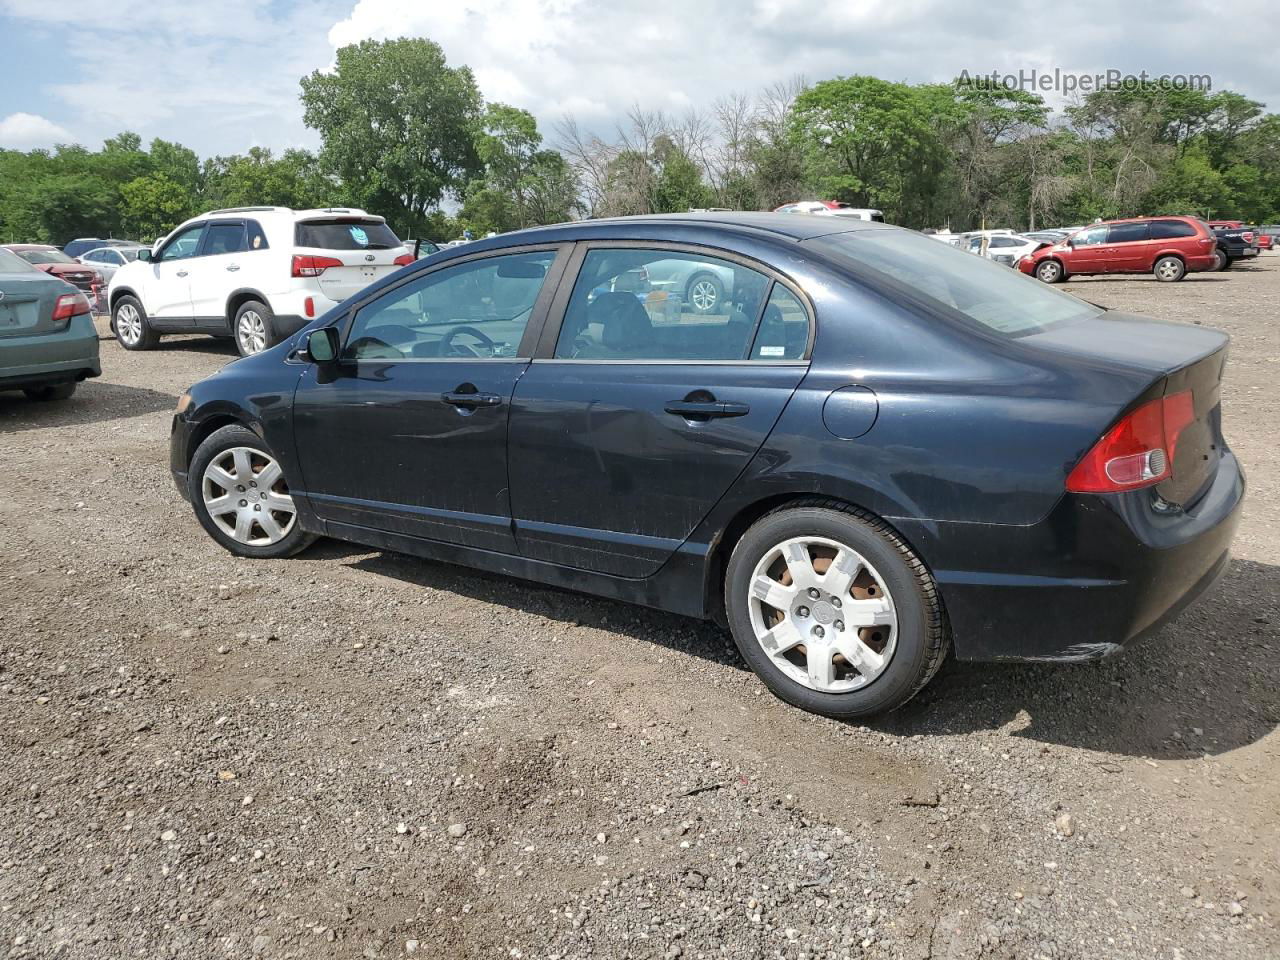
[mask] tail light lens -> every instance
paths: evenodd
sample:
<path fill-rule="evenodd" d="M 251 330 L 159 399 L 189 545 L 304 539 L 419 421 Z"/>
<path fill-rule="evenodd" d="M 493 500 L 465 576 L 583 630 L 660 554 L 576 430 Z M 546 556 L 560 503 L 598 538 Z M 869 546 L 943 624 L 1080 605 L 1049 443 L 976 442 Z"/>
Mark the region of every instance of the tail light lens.
<path fill-rule="evenodd" d="M 56 323 L 67 324 L 73 316 L 91 314 L 91 309 L 88 299 L 81 293 L 61 294 L 55 303 L 52 319 Z"/>
<path fill-rule="evenodd" d="M 341 267 L 345 265 L 341 260 L 332 257 L 301 255 L 294 255 L 292 259 L 291 276 L 295 278 L 318 277 L 329 267 Z"/>
<path fill-rule="evenodd" d="M 415 261 L 411 254 L 404 254 L 394 259 L 393 263 L 397 266 L 406 266 L 411 264 Z"/>
<path fill-rule="evenodd" d="M 1179 433 L 1194 420 L 1194 398 L 1190 390 L 1148 402 L 1132 411 L 1113 426 L 1072 470 L 1066 481 L 1066 491 L 1074 493 L 1112 493 L 1152 486 L 1166 479 L 1171 474 Z"/>
<path fill-rule="evenodd" d="M 1243 238 L 1246 243 L 1252 243 L 1254 239 L 1254 233 L 1247 231 L 1243 234 Z"/>

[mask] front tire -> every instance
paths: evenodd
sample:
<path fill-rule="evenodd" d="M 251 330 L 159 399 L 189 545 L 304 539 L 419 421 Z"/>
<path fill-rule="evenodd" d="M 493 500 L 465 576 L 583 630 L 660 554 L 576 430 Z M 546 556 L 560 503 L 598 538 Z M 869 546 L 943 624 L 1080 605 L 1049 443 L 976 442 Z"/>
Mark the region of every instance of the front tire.
<path fill-rule="evenodd" d="M 244 302 L 237 310 L 233 323 L 233 334 L 237 349 L 241 356 L 249 356 L 262 352 L 277 343 L 279 339 L 274 330 L 274 315 L 270 307 L 261 301 L 252 300 Z"/>
<path fill-rule="evenodd" d="M 1156 261 L 1153 268 L 1154 275 L 1160 282 L 1176 282 L 1182 280 L 1186 274 L 1186 268 L 1184 263 L 1180 258 L 1173 256 L 1165 256 Z"/>
<path fill-rule="evenodd" d="M 146 350 L 154 348 L 159 342 L 160 336 L 151 326 L 141 302 L 132 295 L 125 295 L 118 300 L 113 309 L 112 316 L 112 329 L 118 342 L 127 350 Z"/>
<path fill-rule="evenodd" d="M 1065 272 L 1060 262 L 1051 259 L 1040 262 L 1035 271 L 1037 279 L 1048 284 L 1052 284 L 1060 282 L 1065 278 Z"/>
<path fill-rule="evenodd" d="M 73 396 L 77 387 L 77 382 L 68 382 L 37 387 L 24 388 L 24 393 L 29 399 L 42 402 L 66 400 Z"/>
<path fill-rule="evenodd" d="M 229 425 L 214 432 L 199 446 L 191 462 L 188 474 L 188 494 L 198 519 L 209 535 L 231 553 L 250 558 L 278 558 L 292 556 L 312 544 L 317 537 L 302 530 L 283 470 L 275 456 L 257 434 L 241 425 Z"/>
<path fill-rule="evenodd" d="M 887 524 L 875 517 L 835 501 L 817 501 L 778 509 L 757 521 L 735 546 L 726 571 L 725 596 L 728 622 L 739 652 L 769 689 L 782 700 L 811 712 L 842 720 L 880 714 L 905 704 L 928 683 L 940 666 L 948 646 L 945 618 L 935 584 L 925 565 Z"/>

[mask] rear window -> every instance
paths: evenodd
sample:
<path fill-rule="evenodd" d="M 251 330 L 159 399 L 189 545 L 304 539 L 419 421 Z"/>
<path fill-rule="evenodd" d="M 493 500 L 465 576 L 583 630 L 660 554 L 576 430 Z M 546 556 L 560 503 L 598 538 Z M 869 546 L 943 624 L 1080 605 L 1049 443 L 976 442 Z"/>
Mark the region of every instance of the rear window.
<path fill-rule="evenodd" d="M 385 222 L 344 218 L 330 220 L 302 222 L 296 225 L 295 244 L 300 247 L 336 250 L 389 249 L 400 246 L 401 242 Z"/>
<path fill-rule="evenodd" d="M 38 273 L 37 269 L 23 259 L 7 249 L 0 248 L 0 273 Z"/>
<path fill-rule="evenodd" d="M 1194 226 L 1184 221 L 1162 221 L 1158 220 L 1151 222 L 1151 239 L 1170 239 L 1196 236 L 1197 232 Z"/>
<path fill-rule="evenodd" d="M 804 243 L 846 265 L 855 276 L 894 298 L 898 297 L 947 314 L 960 314 L 960 318 L 1002 335 L 1016 337 L 1030 335 L 1061 324 L 1098 316 L 1104 311 L 1005 266 L 905 230 L 862 230 L 811 239 Z"/>
<path fill-rule="evenodd" d="M 34 264 L 67 264 L 76 262 L 73 257 L 55 249 L 30 249 L 19 251 L 18 255 L 29 263 Z"/>

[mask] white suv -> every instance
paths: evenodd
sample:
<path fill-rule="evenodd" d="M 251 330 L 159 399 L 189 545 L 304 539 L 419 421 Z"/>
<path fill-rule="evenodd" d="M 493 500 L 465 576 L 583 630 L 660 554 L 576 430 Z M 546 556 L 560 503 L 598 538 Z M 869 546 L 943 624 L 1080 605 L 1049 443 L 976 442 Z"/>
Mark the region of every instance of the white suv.
<path fill-rule="evenodd" d="M 113 275 L 108 293 L 112 330 L 127 350 L 151 349 L 165 333 L 203 333 L 232 337 L 243 356 L 267 349 L 372 282 L 412 262 L 412 255 L 382 218 L 351 208 L 296 211 L 280 207 L 244 207 L 213 211 L 186 222 Z"/>

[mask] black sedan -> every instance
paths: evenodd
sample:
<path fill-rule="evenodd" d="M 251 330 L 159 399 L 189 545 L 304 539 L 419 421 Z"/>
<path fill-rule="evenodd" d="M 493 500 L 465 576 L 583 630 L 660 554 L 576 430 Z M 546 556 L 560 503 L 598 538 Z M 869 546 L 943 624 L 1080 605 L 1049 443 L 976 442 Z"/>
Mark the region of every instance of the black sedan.
<path fill-rule="evenodd" d="M 761 214 L 710 214 L 586 221 L 504 235 L 436 254 L 375 284 L 272 350 L 233 363 L 184 394 L 172 425 L 172 475 L 210 536 L 245 558 L 291 556 L 322 535 L 474 567 L 726 623 L 746 661 L 780 698 L 838 718 L 873 714 L 901 705 L 928 682 L 951 646 L 960 659 L 1074 661 L 1104 656 L 1154 629 L 1210 586 L 1226 565 L 1245 480 L 1221 433 L 1219 393 L 1228 337 L 1212 330 L 1108 312 L 1000 266 L 902 229 L 854 220 Z M 725 295 L 712 311 L 649 277 L 649 263 L 720 277 Z"/>

